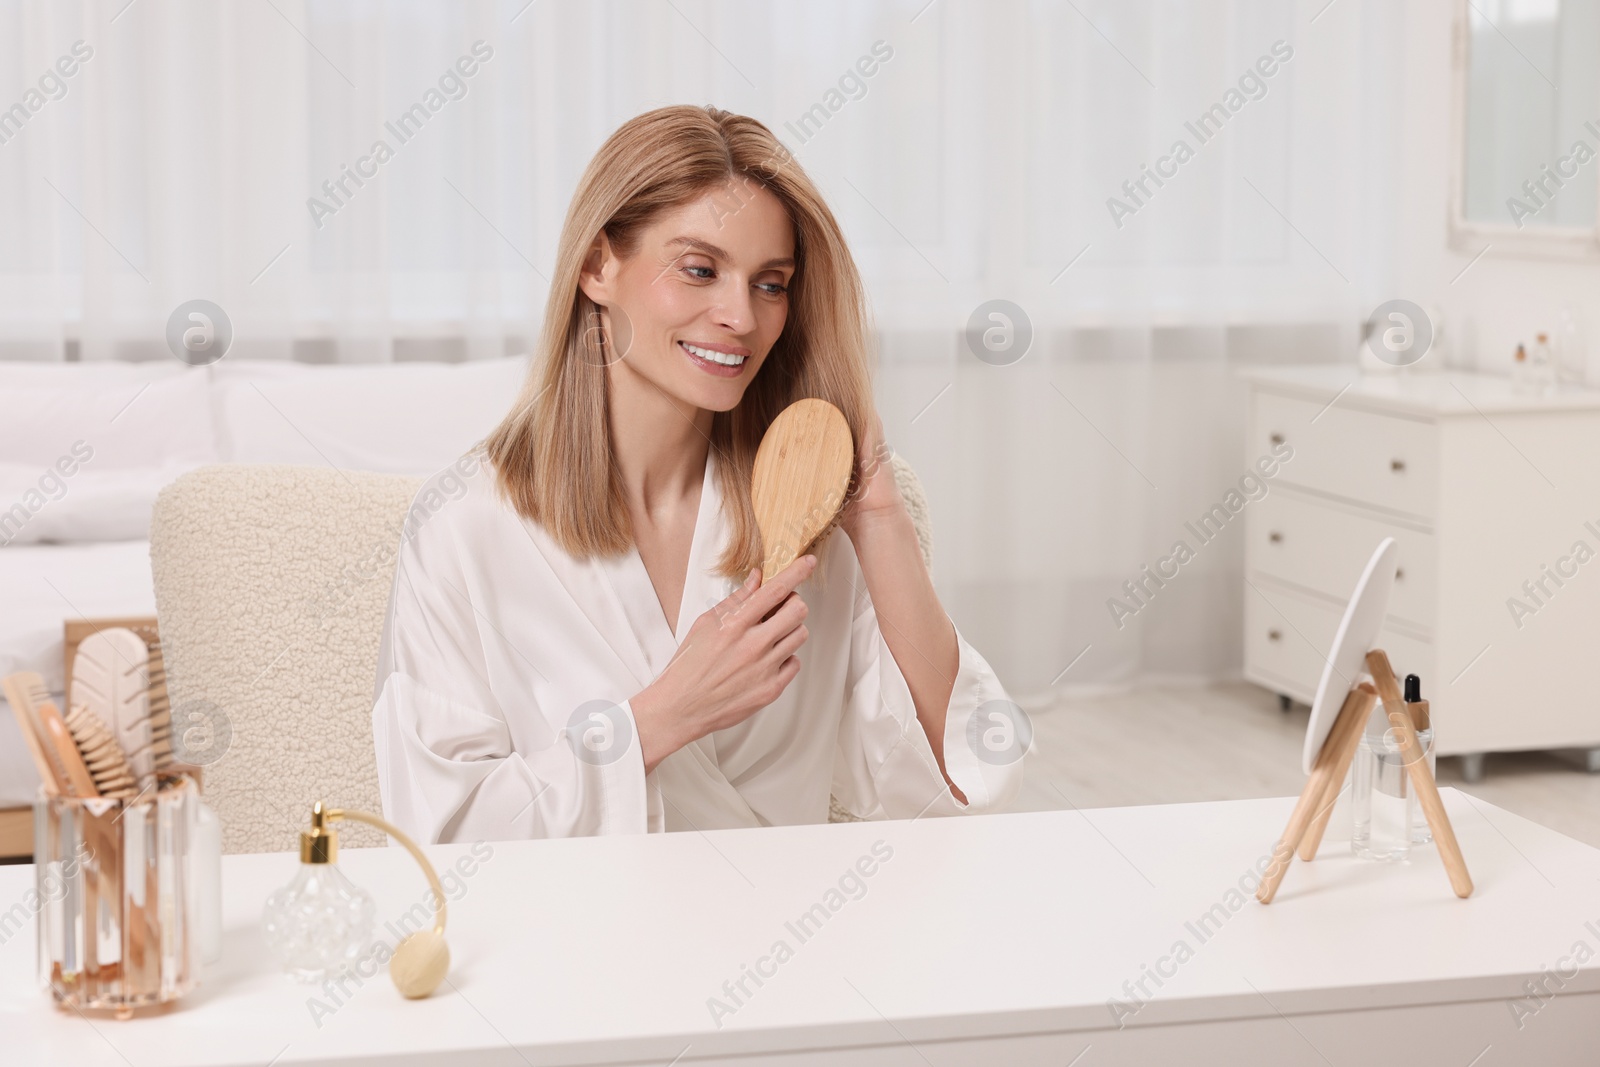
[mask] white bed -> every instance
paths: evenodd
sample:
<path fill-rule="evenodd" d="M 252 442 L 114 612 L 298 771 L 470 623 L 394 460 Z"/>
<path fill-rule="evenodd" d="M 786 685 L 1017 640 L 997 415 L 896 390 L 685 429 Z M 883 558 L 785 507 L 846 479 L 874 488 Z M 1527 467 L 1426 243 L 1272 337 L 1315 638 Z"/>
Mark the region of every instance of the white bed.
<path fill-rule="evenodd" d="M 0 512 L 28 498 L 58 463 L 87 441 L 93 458 L 63 467 L 43 499 L 36 494 L 19 526 L 0 535 L 0 676 L 24 669 L 40 673 L 59 704 L 64 683 L 63 637 L 66 618 L 155 615 L 148 547 L 149 510 L 160 487 L 192 468 L 207 463 L 290 463 L 426 476 L 448 465 L 492 429 L 512 403 L 526 373 L 525 356 L 456 364 L 412 363 L 316 366 L 294 363 L 225 360 L 209 367 L 191 369 L 174 360 L 151 363 L 51 364 L 0 363 Z M 31 804 L 39 779 L 8 706 L 0 712 L 0 809 Z"/>

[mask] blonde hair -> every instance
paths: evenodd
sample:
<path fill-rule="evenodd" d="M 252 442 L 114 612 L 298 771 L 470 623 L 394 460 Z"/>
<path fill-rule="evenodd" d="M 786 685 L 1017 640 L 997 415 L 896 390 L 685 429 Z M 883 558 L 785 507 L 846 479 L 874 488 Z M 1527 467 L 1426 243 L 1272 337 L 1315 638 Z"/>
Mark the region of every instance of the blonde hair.
<path fill-rule="evenodd" d="M 724 576 L 741 578 L 761 562 L 761 542 L 750 497 L 753 462 L 760 440 L 775 416 L 796 399 L 818 397 L 837 405 L 860 443 L 872 417 L 865 299 L 861 279 L 833 214 L 787 148 L 760 121 L 721 110 L 683 105 L 652 110 L 624 123 L 602 144 L 580 180 L 565 219 L 536 357 L 543 365 L 530 373 L 514 407 L 484 442 L 500 492 L 520 514 L 541 524 L 557 544 L 576 559 L 621 554 L 633 544 L 631 520 L 609 433 L 605 351 L 610 345 L 591 324 L 600 322 L 598 306 L 578 287 L 583 262 L 601 231 L 623 258 L 636 252 L 641 231 L 657 216 L 733 179 L 765 187 L 782 203 L 795 230 L 796 268 L 789 285 L 789 312 L 784 329 L 735 409 L 713 414 L 711 437 L 719 488 L 732 536 L 716 570 Z"/>

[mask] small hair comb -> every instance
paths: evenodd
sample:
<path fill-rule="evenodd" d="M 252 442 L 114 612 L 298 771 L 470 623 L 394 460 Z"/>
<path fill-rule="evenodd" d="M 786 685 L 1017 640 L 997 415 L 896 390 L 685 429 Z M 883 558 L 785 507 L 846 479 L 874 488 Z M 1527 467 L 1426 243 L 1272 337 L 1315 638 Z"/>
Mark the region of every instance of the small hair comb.
<path fill-rule="evenodd" d="M 97 716 L 82 704 L 71 707 L 64 721 L 100 796 L 128 800 L 136 796 L 139 789 L 122 749 Z"/>

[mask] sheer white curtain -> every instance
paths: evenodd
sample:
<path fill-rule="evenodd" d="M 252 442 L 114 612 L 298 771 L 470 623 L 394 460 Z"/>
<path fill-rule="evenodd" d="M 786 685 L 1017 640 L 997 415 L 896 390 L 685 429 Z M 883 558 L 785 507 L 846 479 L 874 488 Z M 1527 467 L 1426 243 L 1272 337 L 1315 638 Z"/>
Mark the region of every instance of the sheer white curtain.
<path fill-rule="evenodd" d="M 869 283 L 882 338 L 877 387 L 889 437 L 927 482 L 936 524 L 936 577 L 956 619 L 1019 694 L 1161 676 L 1218 677 L 1239 669 L 1241 532 L 1208 545 L 1148 609 L 1119 629 L 1104 603 L 1244 473 L 1243 392 L 1230 375 L 1239 363 L 1348 359 L 1356 322 L 1384 291 L 1402 16 L 1380 0 L 1187 2 L 1152 0 L 673 1 L 396 3 L 110 1 L 88 4 L 25 3 L 0 9 L 0 62 L 11 121 L 0 121 L 0 358 L 163 359 L 166 316 L 189 298 L 218 302 L 234 322 L 233 356 L 332 361 L 481 358 L 526 350 L 541 314 L 551 259 L 573 184 L 600 141 L 629 116 L 668 103 L 710 103 L 761 118 L 791 147 L 831 200 Z M 974 309 L 994 298 L 1022 307 L 1034 335 L 1025 357 L 1003 366 L 975 358 L 962 334 Z M 92 53 L 68 76 L 48 76 L 80 40 Z M 1215 105 L 1207 139 L 1188 129 Z"/>

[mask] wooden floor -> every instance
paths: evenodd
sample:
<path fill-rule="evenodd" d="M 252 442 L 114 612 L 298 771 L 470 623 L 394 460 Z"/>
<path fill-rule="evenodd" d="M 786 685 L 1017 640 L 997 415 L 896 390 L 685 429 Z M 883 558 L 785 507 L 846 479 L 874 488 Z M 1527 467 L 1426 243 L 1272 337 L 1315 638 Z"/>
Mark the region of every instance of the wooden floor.
<path fill-rule="evenodd" d="M 1245 682 L 1200 688 L 1157 687 L 1090 699 L 1061 700 L 1049 708 L 1030 711 L 1037 743 L 1017 810 L 1099 807 L 1297 795 L 1305 783 L 1299 760 L 1309 709 L 1300 705 L 1281 713 L 1275 695 Z M 1589 775 L 1558 753 L 1490 754 L 1483 781 L 1469 785 L 1462 780 L 1457 759 L 1440 759 L 1438 780 L 1596 847 L 1600 847 L 1600 775 Z"/>

